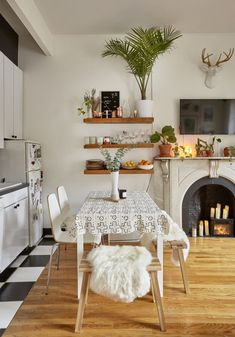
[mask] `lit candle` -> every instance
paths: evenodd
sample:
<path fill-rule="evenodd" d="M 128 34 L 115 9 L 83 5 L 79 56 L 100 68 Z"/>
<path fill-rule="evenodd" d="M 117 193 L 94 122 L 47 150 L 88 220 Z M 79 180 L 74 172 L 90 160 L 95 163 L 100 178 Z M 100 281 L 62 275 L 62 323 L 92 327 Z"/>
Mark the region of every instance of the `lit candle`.
<path fill-rule="evenodd" d="M 210 218 L 214 218 L 215 216 L 215 208 L 211 207 L 210 212 Z"/>
<path fill-rule="evenodd" d="M 206 219 L 204 222 L 205 232 L 205 236 L 209 236 L 209 223 Z"/>
<path fill-rule="evenodd" d="M 228 211 L 225 207 L 223 210 L 223 214 L 222 217 L 223 219 L 227 219 L 228 217 Z"/>
<path fill-rule="evenodd" d="M 221 215 L 221 204 L 219 203 L 217 203 L 216 208 L 216 212 L 215 210 L 216 214 L 216 218 L 219 219 L 220 219 Z"/>
<path fill-rule="evenodd" d="M 197 237 L 197 226 L 198 225 L 194 224 L 192 226 L 192 237 Z"/>
<path fill-rule="evenodd" d="M 203 232 L 204 226 L 203 221 L 200 221 L 199 224 L 199 236 L 202 237 L 203 237 Z"/>
<path fill-rule="evenodd" d="M 221 209 L 220 208 L 216 208 L 216 219 L 220 219 L 221 211 Z"/>

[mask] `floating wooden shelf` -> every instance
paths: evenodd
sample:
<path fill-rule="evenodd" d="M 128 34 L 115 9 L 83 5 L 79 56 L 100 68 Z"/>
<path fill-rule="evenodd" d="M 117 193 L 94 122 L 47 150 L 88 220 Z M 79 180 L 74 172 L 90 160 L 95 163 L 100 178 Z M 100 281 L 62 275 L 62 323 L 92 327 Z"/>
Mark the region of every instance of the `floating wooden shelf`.
<path fill-rule="evenodd" d="M 85 144 L 84 147 L 86 149 L 93 149 L 101 147 L 104 148 L 123 148 L 127 147 L 131 145 L 132 148 L 153 148 L 154 144 L 150 143 L 140 143 L 138 144 L 105 144 L 101 145 L 97 144 Z"/>
<path fill-rule="evenodd" d="M 154 173 L 154 171 L 153 169 L 149 170 L 135 169 L 129 169 L 131 170 L 125 169 L 121 169 L 119 170 L 120 174 L 150 174 Z M 89 175 L 105 174 L 109 174 L 109 171 L 105 169 L 97 170 L 89 170 L 85 169 L 84 172 L 84 174 Z"/>
<path fill-rule="evenodd" d="M 152 124 L 154 120 L 154 118 L 152 117 L 142 117 L 138 118 L 86 118 L 82 121 L 85 123 L 94 124 L 135 124 Z"/>

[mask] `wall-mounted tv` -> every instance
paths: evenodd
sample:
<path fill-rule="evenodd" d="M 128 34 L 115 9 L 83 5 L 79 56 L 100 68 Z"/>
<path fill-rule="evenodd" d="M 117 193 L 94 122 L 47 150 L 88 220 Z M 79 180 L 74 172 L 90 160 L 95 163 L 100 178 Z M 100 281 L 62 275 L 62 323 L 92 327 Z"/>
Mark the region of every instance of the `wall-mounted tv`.
<path fill-rule="evenodd" d="M 228 134 L 235 135 L 235 99 L 180 99 L 180 134 L 213 134 L 217 135 Z"/>

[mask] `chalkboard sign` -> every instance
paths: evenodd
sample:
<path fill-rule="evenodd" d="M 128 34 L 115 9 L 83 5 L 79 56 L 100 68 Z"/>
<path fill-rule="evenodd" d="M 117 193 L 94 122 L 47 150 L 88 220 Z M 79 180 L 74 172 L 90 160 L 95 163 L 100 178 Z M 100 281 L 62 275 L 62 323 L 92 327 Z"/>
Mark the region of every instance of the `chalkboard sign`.
<path fill-rule="evenodd" d="M 116 111 L 117 109 L 120 105 L 120 92 L 118 91 L 102 91 L 101 94 L 101 109 L 102 113 L 106 113 L 104 112 L 108 110 L 109 114 L 109 116 L 111 115 L 112 111 Z"/>

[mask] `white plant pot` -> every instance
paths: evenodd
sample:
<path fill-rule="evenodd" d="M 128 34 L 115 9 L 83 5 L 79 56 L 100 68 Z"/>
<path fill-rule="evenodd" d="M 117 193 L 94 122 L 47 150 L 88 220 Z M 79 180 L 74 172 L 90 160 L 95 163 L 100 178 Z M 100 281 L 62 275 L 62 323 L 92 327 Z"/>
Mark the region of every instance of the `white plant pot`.
<path fill-rule="evenodd" d="M 118 201 L 119 199 L 119 192 L 118 188 L 119 184 L 119 171 L 114 171 L 112 172 L 111 173 L 111 182 L 112 186 L 111 195 L 111 199 L 114 201 Z"/>
<path fill-rule="evenodd" d="M 137 103 L 137 108 L 139 116 L 140 117 L 152 117 L 153 115 L 153 100 L 139 100 Z"/>

